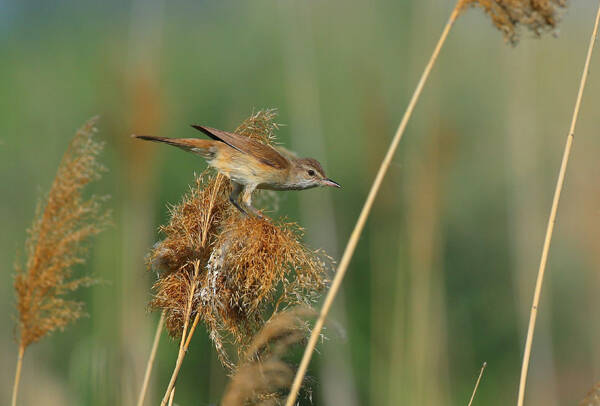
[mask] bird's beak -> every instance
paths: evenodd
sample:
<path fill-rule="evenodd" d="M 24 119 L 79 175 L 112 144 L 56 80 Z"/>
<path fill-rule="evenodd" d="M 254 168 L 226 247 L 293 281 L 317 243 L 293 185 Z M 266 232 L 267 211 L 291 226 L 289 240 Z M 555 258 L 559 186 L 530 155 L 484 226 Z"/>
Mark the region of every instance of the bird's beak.
<path fill-rule="evenodd" d="M 321 181 L 321 184 L 324 186 L 329 186 L 339 188 L 341 188 L 341 185 L 340 185 L 336 182 L 330 179 L 326 178 Z"/>

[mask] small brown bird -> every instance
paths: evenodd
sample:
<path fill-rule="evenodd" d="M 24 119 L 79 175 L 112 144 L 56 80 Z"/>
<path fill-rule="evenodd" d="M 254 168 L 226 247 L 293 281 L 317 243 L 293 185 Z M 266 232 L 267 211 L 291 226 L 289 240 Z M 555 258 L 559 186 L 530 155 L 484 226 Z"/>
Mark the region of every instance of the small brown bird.
<path fill-rule="evenodd" d="M 245 215 L 249 209 L 255 215 L 261 216 L 260 212 L 251 206 L 252 192 L 256 189 L 283 190 L 302 190 L 320 186 L 340 187 L 340 185 L 325 176 L 323 168 L 317 160 L 310 158 L 299 158 L 293 153 L 284 148 L 267 145 L 248 137 L 198 125 L 191 126 L 205 134 L 212 140 L 193 138 L 172 138 L 141 135 L 132 135 L 132 137 L 150 141 L 166 143 L 199 155 L 205 158 L 210 166 L 214 167 L 217 171 L 230 179 L 233 185 L 233 190 L 230 196 L 231 203 Z M 241 205 L 238 201 L 241 194 Z"/>

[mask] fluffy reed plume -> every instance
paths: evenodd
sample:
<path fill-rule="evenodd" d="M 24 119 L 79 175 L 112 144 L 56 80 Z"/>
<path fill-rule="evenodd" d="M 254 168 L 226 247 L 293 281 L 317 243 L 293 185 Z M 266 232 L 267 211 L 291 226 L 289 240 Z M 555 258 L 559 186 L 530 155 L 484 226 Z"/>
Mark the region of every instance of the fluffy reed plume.
<path fill-rule="evenodd" d="M 221 406 L 266 405 L 280 405 L 283 399 L 283 394 L 290 385 L 294 375 L 293 370 L 283 358 L 289 351 L 291 347 L 302 342 L 306 337 L 309 331 L 305 318 L 316 314 L 312 309 L 304 307 L 299 307 L 279 313 L 267 322 L 258 334 L 253 339 L 231 379 L 222 400 Z"/>
<path fill-rule="evenodd" d="M 95 196 L 85 198 L 82 194 L 84 187 L 100 177 L 104 167 L 96 160 L 104 145 L 95 139 L 95 117 L 77 131 L 62 159 L 48 196 L 38 207 L 33 225 L 28 231 L 29 236 L 26 242 L 27 261 L 23 264 L 17 264 L 14 284 L 17 299 L 19 346 L 19 356 L 13 396 L 13 405 L 15 405 L 23 353 L 29 345 L 40 340 L 57 329 L 61 330 L 84 315 L 83 303 L 68 298 L 69 293 L 95 282 L 93 278 L 84 276 L 74 275 L 74 267 L 85 262 L 86 247 L 83 243 L 91 237 L 104 229 L 109 222 L 109 212 L 103 209 L 101 203 L 106 198 Z"/>
<path fill-rule="evenodd" d="M 316 299 L 319 293 L 326 285 L 324 271 L 327 266 L 327 258 L 319 252 L 310 251 L 300 242 L 301 232 L 295 223 L 280 222 L 276 224 L 266 220 L 252 217 L 243 217 L 236 212 L 227 218 L 218 237 L 209 261 L 199 297 L 199 305 L 213 341 L 224 363 L 228 363 L 227 354 L 223 350 L 224 336 L 230 338 L 237 348 L 242 351 L 272 312 L 291 305 L 311 305 Z"/>
<path fill-rule="evenodd" d="M 330 259 L 323 252 L 310 250 L 301 242 L 302 230 L 294 223 L 242 216 L 228 201 L 229 181 L 222 176 L 207 171 L 196 178 L 195 184 L 179 203 L 170 209 L 171 218 L 168 224 L 159 229 L 166 237 L 154 246 L 149 255 L 149 265 L 159 272 L 149 308 L 164 312 L 166 328 L 172 337 L 181 336 L 183 357 L 198 322 L 203 321 L 224 365 L 232 369 L 235 365 L 231 360 L 231 346 L 240 357 L 256 333 L 272 315 L 290 306 L 313 303 L 318 293 L 327 285 L 326 274 Z M 270 143 L 274 142 L 277 126 L 273 121 L 275 114 L 273 110 L 256 112 L 234 131 Z M 195 287 L 190 315 L 186 312 L 189 299 L 190 283 Z M 185 333 L 185 325 L 193 318 L 189 332 Z M 198 264 L 200 271 L 194 276 L 194 263 Z M 172 380 L 172 384 L 179 370 L 177 365 Z M 165 399 L 173 388 L 170 383 Z"/>
<path fill-rule="evenodd" d="M 580 406 L 600 406 L 600 381 L 599 383 L 595 385 L 592 389 L 587 395 L 585 399 L 584 399 L 580 402 Z"/>
<path fill-rule="evenodd" d="M 555 30 L 559 17 L 559 9 L 566 7 L 567 0 L 463 0 L 462 7 L 481 7 L 490 17 L 493 23 L 504 35 L 507 41 L 516 44 L 519 38 L 519 27 L 524 26 L 533 32 L 536 36 L 540 36 L 542 32 Z"/>

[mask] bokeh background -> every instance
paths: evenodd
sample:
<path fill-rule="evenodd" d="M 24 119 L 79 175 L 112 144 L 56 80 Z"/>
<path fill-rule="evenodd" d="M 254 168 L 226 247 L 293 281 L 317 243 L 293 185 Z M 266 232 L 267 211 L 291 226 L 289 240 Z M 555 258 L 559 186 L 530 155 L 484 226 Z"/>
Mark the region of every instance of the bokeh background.
<path fill-rule="evenodd" d="M 87 305 L 89 317 L 33 346 L 26 352 L 20 398 L 22 405 L 131 405 L 136 400 L 158 315 L 146 312 L 153 275 L 145 270 L 144 255 L 158 238 L 157 227 L 168 218 L 166 204 L 176 203 L 205 162 L 175 149 L 132 141 L 130 132 L 183 137 L 200 135 L 187 126 L 195 122 L 231 131 L 257 108 L 278 107 L 281 142 L 302 154 L 318 158 L 343 189 L 281 193 L 277 215 L 287 216 L 306 227 L 306 242 L 339 258 L 378 167 L 424 65 L 454 4 L 448 0 L 379 0 L 367 2 L 341 0 L 165 1 L 1 1 L 0 6 L 0 262 L 2 270 L 0 285 L 0 403 L 8 404 L 15 366 L 13 263 L 20 253 L 38 200 L 49 188 L 64 149 L 77 128 L 92 115 L 100 114 L 99 135 L 108 145 L 102 158 L 109 171 L 92 191 L 110 195 L 115 225 L 94 240 L 91 257 L 85 269 L 106 282 L 77 294 Z M 526 31 L 517 47 L 508 46 L 481 10 L 470 10 L 459 19 L 438 62 L 383 185 L 332 314 L 329 335 L 311 364 L 313 405 L 466 405 L 482 362 L 488 365 L 474 404 L 503 405 L 515 402 L 526 327 L 546 221 L 597 2 L 571 0 L 556 33 L 536 39 Z M 600 55 L 595 54 L 550 256 L 533 348 L 526 403 L 532 405 L 576 404 L 600 378 L 600 137 Z M 178 382 L 175 403 L 183 405 L 217 405 L 228 379 L 203 331 L 196 334 Z M 177 344 L 163 335 L 147 404 L 155 404 L 165 388 L 176 357 Z"/>

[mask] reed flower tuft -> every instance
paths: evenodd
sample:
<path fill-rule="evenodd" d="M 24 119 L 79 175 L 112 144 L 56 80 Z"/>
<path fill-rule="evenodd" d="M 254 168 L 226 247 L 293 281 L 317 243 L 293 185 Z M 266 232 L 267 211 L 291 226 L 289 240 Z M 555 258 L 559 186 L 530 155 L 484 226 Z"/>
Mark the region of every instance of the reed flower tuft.
<path fill-rule="evenodd" d="M 481 7 L 484 11 L 492 19 L 492 23 L 504 34 L 506 40 L 515 45 L 519 39 L 519 26 L 525 26 L 537 36 L 546 31 L 551 31 L 555 29 L 559 19 L 559 9 L 566 7 L 567 0 L 463 0 L 461 6 L 464 8 L 472 6 L 475 7 Z"/>
<path fill-rule="evenodd" d="M 211 331 L 211 337 L 218 349 L 223 347 L 223 333 L 227 334 L 241 350 L 266 321 L 270 311 L 277 313 L 280 309 L 293 305 L 311 305 L 326 286 L 325 270 L 329 259 L 318 251 L 311 251 L 301 243 L 301 231 L 295 223 L 281 222 L 276 224 L 264 219 L 244 217 L 236 213 L 226 220 L 217 239 L 212 255 L 207 266 L 206 279 L 199 293 L 205 322 Z M 221 352 L 222 361 L 227 362 L 226 354 Z"/>
<path fill-rule="evenodd" d="M 598 382 L 587 395 L 585 399 L 584 399 L 580 402 L 580 406 L 600 406 L 600 382 Z"/>
<path fill-rule="evenodd" d="M 24 349 L 54 331 L 62 328 L 84 315 L 83 303 L 68 298 L 69 293 L 81 287 L 91 285 L 96 281 L 92 278 L 74 275 L 74 266 L 84 263 L 87 249 L 83 242 L 104 229 L 109 222 L 109 212 L 101 206 L 106 197 L 94 196 L 87 198 L 82 194 L 86 185 L 99 178 L 105 168 L 96 160 L 104 145 L 96 140 L 95 117 L 77 131 L 62 159 L 47 198 L 38 204 L 37 212 L 32 226 L 28 231 L 26 246 L 27 261 L 23 264 L 17 263 L 14 287 L 16 291 L 20 345 Z"/>
<path fill-rule="evenodd" d="M 303 342 L 309 333 L 309 327 L 305 318 L 316 315 L 312 309 L 305 307 L 298 307 L 279 313 L 266 323 L 254 338 L 243 356 L 239 366 L 235 369 L 222 400 L 222 406 L 265 405 L 280 405 L 292 381 L 294 374 L 292 367 L 286 362 L 285 357 L 292 347 Z"/>
<path fill-rule="evenodd" d="M 226 178 L 208 170 L 196 178 L 195 184 L 179 203 L 170 209 L 171 218 L 168 224 L 159 228 L 166 237 L 154 246 L 149 255 L 149 265 L 159 272 L 150 306 L 154 310 L 164 311 L 166 328 L 173 337 L 181 336 L 186 320 L 186 315 L 190 286 L 195 286 L 191 317 L 203 321 L 224 365 L 233 368 L 228 347 L 233 346 L 239 356 L 244 352 L 253 337 L 269 318 L 288 307 L 301 304 L 310 305 L 327 285 L 326 271 L 331 265 L 330 259 L 324 253 L 307 248 L 302 242 L 302 231 L 297 224 L 283 220 L 275 221 L 241 215 L 228 201 L 230 186 Z M 277 126 L 273 121 L 275 114 L 272 109 L 255 113 L 234 131 L 270 143 L 274 142 Z M 197 260 L 201 271 L 194 277 L 194 264 Z"/>

